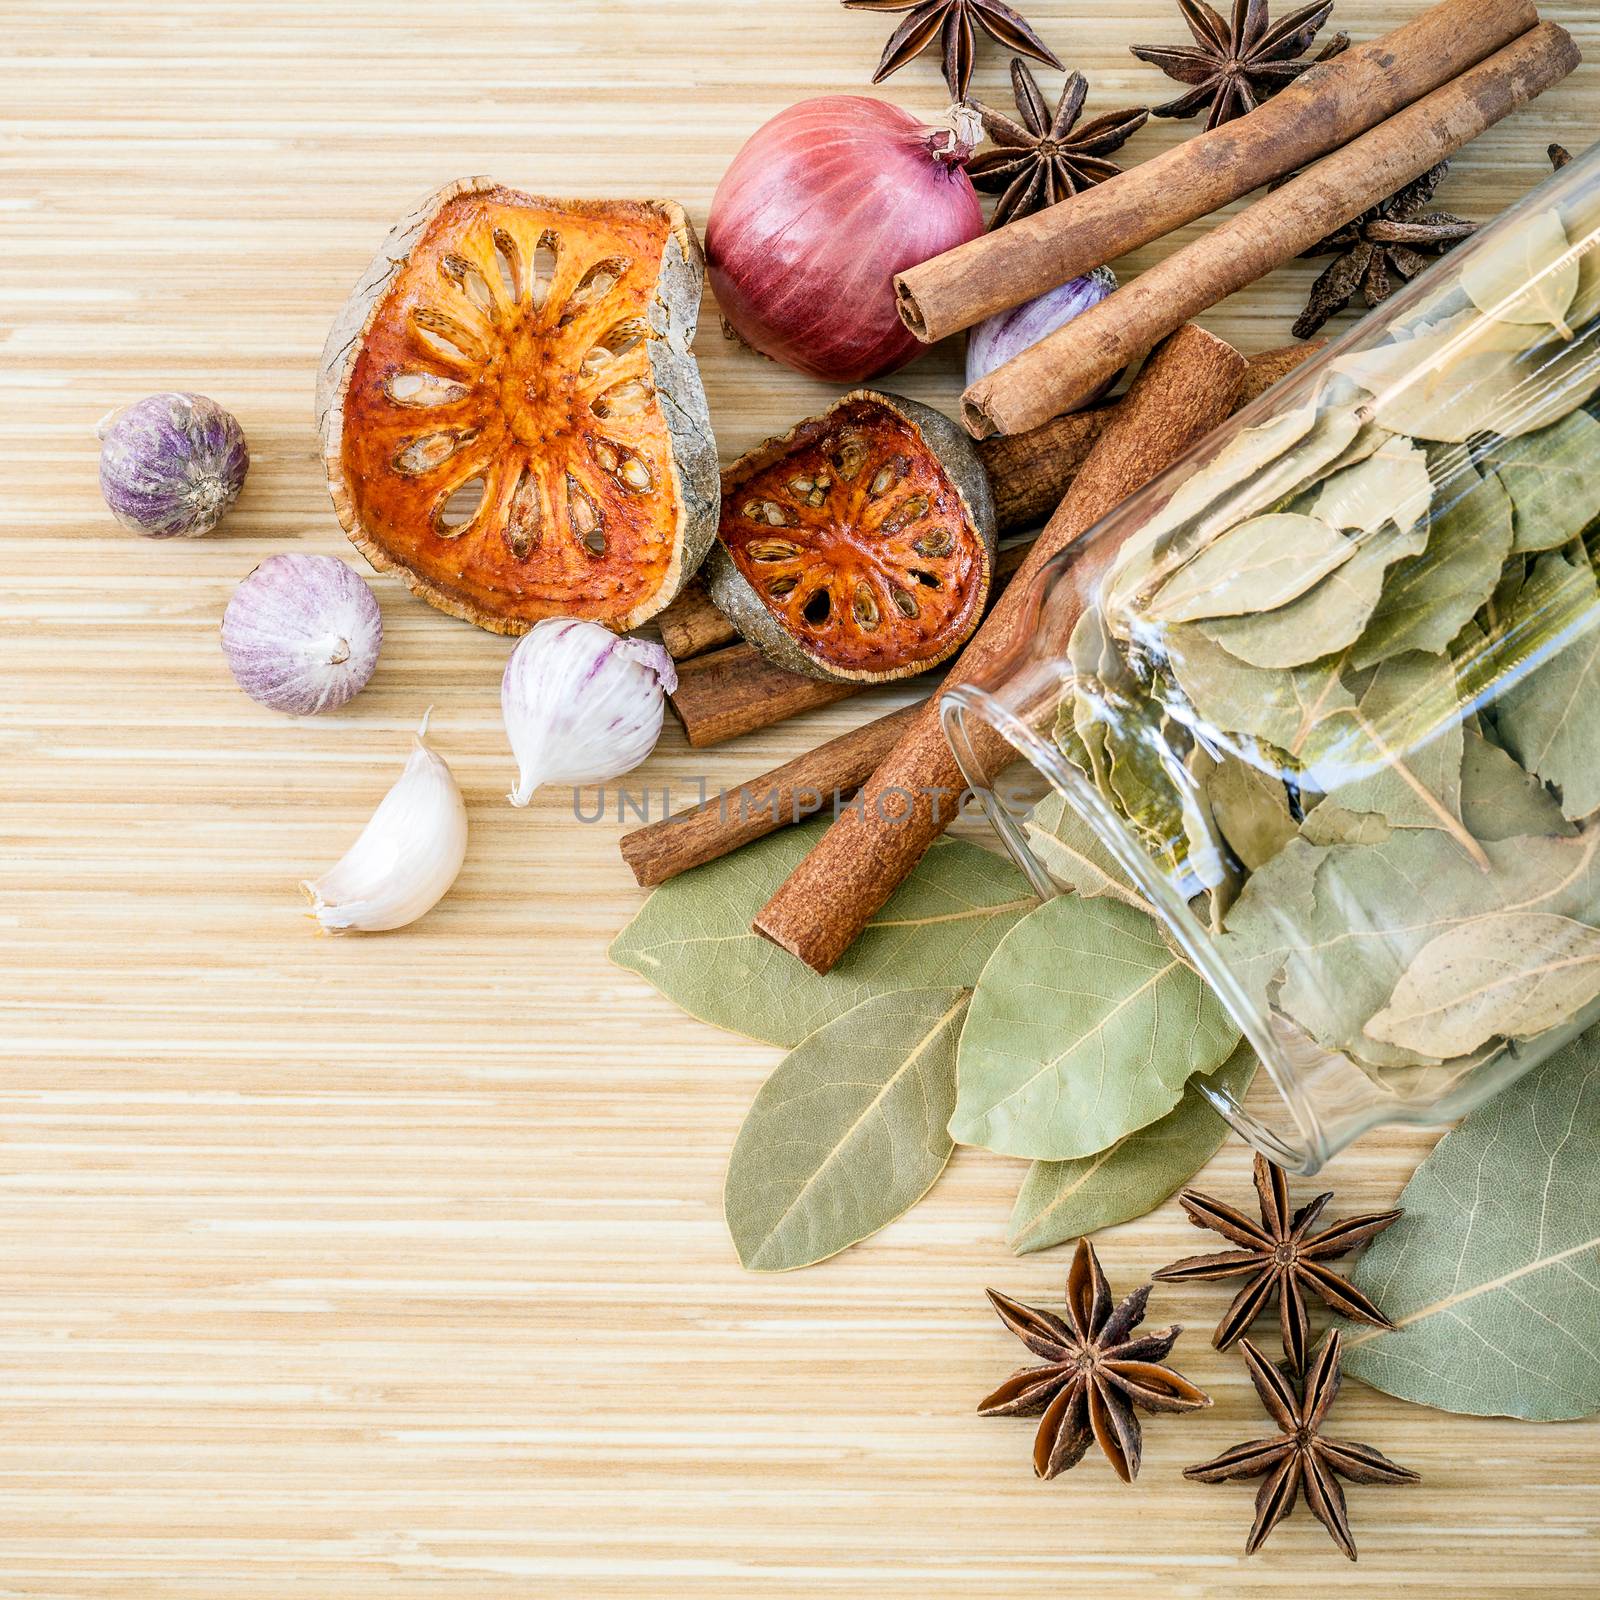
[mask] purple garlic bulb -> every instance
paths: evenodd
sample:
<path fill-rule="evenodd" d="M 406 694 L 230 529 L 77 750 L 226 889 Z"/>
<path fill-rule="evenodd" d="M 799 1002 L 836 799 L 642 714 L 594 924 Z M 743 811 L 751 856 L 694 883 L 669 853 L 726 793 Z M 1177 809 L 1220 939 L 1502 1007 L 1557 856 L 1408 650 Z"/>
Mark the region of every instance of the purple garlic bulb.
<path fill-rule="evenodd" d="M 340 708 L 365 687 L 375 669 L 383 637 L 379 607 L 368 585 L 342 560 L 324 555 L 281 554 L 269 557 L 239 584 L 225 611 L 221 633 L 223 651 L 236 682 L 249 697 L 270 708 L 297 716 Z"/>
<path fill-rule="evenodd" d="M 209 533 L 233 504 L 243 485 L 250 461 L 242 429 L 230 413 L 205 396 L 176 393 L 152 395 L 110 415 L 97 429 L 101 444 L 99 476 L 102 495 L 119 524 L 151 538 L 194 537 Z"/>
<path fill-rule="evenodd" d="M 1101 267 L 1082 277 L 1076 278 L 1032 300 L 988 318 L 972 329 L 968 342 L 966 380 L 969 387 L 1114 293 L 1119 283 L 1109 268 Z"/>

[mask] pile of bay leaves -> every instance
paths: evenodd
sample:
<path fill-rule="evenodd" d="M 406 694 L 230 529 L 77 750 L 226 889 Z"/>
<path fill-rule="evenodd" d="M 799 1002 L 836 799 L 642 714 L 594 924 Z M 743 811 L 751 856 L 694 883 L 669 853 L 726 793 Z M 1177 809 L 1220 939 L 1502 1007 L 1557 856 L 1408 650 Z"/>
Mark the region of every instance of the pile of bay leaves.
<path fill-rule="evenodd" d="M 1600 595 L 1592 559 L 1600 510 L 1600 423 L 1586 411 L 1600 385 L 1600 270 L 1568 251 L 1570 220 L 1551 212 L 1513 241 L 1495 234 L 1387 340 L 1339 359 L 1304 405 L 1237 435 L 1124 546 L 1095 610 L 1074 631 L 1056 737 L 1088 797 L 1126 824 L 1157 868 L 1149 880 L 1182 895 L 1251 998 L 1368 1073 L 1375 1092 L 1438 1107 L 1475 1064 L 1590 1013 L 1600 980 Z M 1079 812 L 1053 796 L 1027 822 L 1033 850 L 1066 892 L 1041 903 L 1009 861 L 962 838 L 941 839 L 832 973 L 821 977 L 750 931 L 750 919 L 813 846 L 825 820 L 782 832 L 656 889 L 610 954 L 697 1018 L 788 1050 L 757 1095 L 730 1155 L 723 1209 L 742 1264 L 781 1272 L 831 1257 L 899 1217 L 932 1187 L 959 1142 L 1028 1160 L 1008 1237 L 1019 1254 L 1057 1244 L 1151 1211 L 1211 1159 L 1227 1133 L 1212 1098 L 1241 1102 L 1258 1066 L 1231 1017 Z M 1347 1369 L 1378 1387 L 1447 1409 L 1550 1419 L 1600 1411 L 1600 1365 L 1583 1330 L 1600 1322 L 1600 1026 L 1576 1038 L 1458 1127 L 1417 1170 L 1401 1201 L 1407 1215 L 1368 1250 L 1356 1275 L 1405 1326 L 1352 1331 Z"/>
<path fill-rule="evenodd" d="M 1335 360 L 1304 403 L 1236 436 L 1119 550 L 1097 608 L 1077 622 L 1056 736 L 1061 749 L 1213 931 L 1216 951 L 1260 1010 L 1366 1071 L 1380 1093 L 1437 1106 L 1497 1053 L 1589 1019 L 1600 988 L 1600 424 L 1588 409 L 1600 387 L 1600 257 L 1575 248 L 1556 210 L 1492 237 L 1398 329 Z M 1104 877 L 1079 823 L 1059 806 L 1031 822 L 1037 850 L 1062 881 L 1092 893 Z"/>

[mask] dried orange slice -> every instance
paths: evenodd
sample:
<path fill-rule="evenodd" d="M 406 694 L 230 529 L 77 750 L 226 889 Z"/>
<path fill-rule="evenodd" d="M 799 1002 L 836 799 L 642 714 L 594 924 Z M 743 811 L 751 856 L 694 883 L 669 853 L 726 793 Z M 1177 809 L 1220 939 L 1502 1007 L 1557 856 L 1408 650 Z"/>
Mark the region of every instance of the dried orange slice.
<path fill-rule="evenodd" d="M 707 568 L 712 597 L 745 638 L 778 665 L 810 676 L 849 682 L 886 682 L 926 671 L 954 655 L 978 626 L 989 594 L 996 542 L 995 511 L 987 473 L 965 433 L 936 411 L 897 396 L 860 391 L 746 456 L 725 473 L 719 535 Z"/>
<path fill-rule="evenodd" d="M 353 541 L 379 569 L 392 568 L 428 603 L 498 633 L 515 634 L 550 616 L 589 618 L 620 630 L 637 627 L 668 604 L 699 565 L 715 533 L 720 483 L 705 397 L 691 351 L 704 275 L 699 244 L 680 207 L 667 203 L 542 200 L 476 177 L 446 186 L 394 229 L 340 315 L 325 349 L 317 403 L 326 469 L 338 516 Z"/>

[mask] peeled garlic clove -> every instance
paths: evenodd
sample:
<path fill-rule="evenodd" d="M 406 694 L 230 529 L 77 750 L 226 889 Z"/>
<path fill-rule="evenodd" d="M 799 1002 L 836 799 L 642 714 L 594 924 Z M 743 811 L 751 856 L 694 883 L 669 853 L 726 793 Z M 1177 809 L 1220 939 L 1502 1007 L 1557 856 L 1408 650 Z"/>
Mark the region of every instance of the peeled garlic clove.
<path fill-rule="evenodd" d="M 408 925 L 428 912 L 452 886 L 464 861 L 468 833 L 467 816 L 461 793 L 447 764 L 425 745 L 429 719 L 424 718 L 405 768 L 350 849 L 335 867 L 318 879 L 301 883 L 321 927 L 329 933 L 390 931 Z"/>
<path fill-rule="evenodd" d="M 601 782 L 632 770 L 651 753 L 662 729 L 665 695 L 678 687 L 673 660 L 659 644 L 616 636 L 595 622 L 552 618 L 536 625 L 513 650 L 502 683 L 502 712 L 509 740 L 518 764 L 518 782 L 509 797 L 513 806 L 526 807 L 539 785 L 552 782 L 576 785 Z"/>

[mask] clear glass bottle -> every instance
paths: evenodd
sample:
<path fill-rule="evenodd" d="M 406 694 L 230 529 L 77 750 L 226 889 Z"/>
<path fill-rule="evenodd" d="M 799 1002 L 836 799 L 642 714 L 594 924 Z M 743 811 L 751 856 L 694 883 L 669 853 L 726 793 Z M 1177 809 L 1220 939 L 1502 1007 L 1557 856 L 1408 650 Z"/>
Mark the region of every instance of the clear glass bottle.
<path fill-rule="evenodd" d="M 945 731 L 1008 846 L 1041 891 L 1102 891 L 1108 872 L 1134 888 L 1235 1016 L 1281 1093 L 1285 1115 L 1260 1121 L 1213 1087 L 1213 1100 L 1246 1137 L 1276 1160 L 1308 1172 L 1376 1123 L 1445 1121 L 1464 1114 L 1600 1015 L 1600 222 L 1599 145 L 1230 422 L 1053 562 L 1034 584 L 1032 646 L 1000 672 L 943 696 Z M 973 755 L 974 718 L 997 729 L 1050 786 L 1030 812 L 1000 801 Z"/>

